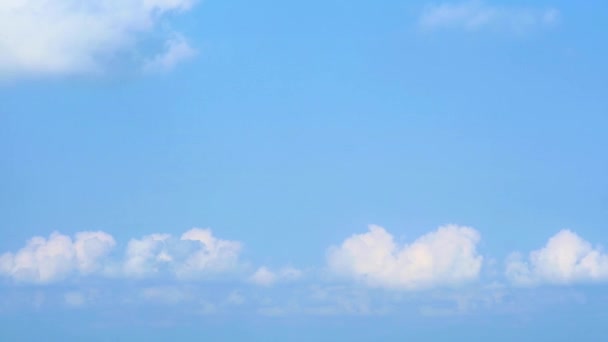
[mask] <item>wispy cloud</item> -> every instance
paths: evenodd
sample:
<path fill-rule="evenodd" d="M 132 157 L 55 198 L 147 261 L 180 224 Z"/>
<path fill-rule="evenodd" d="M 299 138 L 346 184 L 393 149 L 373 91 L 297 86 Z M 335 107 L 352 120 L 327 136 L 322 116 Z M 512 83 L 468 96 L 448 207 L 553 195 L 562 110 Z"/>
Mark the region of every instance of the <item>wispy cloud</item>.
<path fill-rule="evenodd" d="M 146 287 L 141 290 L 141 295 L 142 299 L 155 303 L 170 305 L 174 305 L 187 300 L 191 300 L 195 296 L 191 293 L 191 289 L 174 286 L 155 286 L 151 287 Z"/>
<path fill-rule="evenodd" d="M 252 283 L 257 285 L 264 286 L 271 286 L 278 282 L 284 282 L 291 281 L 299 279 L 302 275 L 302 271 L 298 269 L 290 267 L 286 267 L 281 269 L 277 271 L 273 271 L 266 267 L 259 267 L 255 272 L 249 279 Z"/>
<path fill-rule="evenodd" d="M 190 46 L 190 45 L 184 37 L 180 35 L 176 35 L 165 42 L 165 51 L 148 60 L 143 67 L 144 71 L 149 73 L 170 71 L 175 68 L 179 64 L 194 57 L 197 53 L 196 49 Z"/>
<path fill-rule="evenodd" d="M 0 77 L 17 77 L 28 76 L 78 74 L 103 71 L 108 62 L 117 56 L 124 55 L 138 45 L 143 35 L 156 31 L 159 23 L 168 13 L 188 11 L 192 6 L 195 0 L 167 0 L 121 1 L 89 0 L 90 1 L 2 0 L 0 4 L 0 69 Z M 193 49 L 182 39 L 176 39 L 179 34 L 171 34 L 166 43 L 167 50 L 164 54 L 152 59 L 160 67 L 170 68 L 187 56 L 191 56 Z"/>
<path fill-rule="evenodd" d="M 445 3 L 428 6 L 423 12 L 419 20 L 419 25 L 421 29 L 429 31 L 444 29 L 453 29 L 469 31 L 470 32 L 485 29 L 494 29 L 505 30 L 520 33 L 539 27 L 549 27 L 556 24 L 559 20 L 560 14 L 558 10 L 554 8 L 545 8 L 541 9 L 528 7 L 517 7 L 497 6 L 474 0 L 465 2 L 455 3 Z"/>
<path fill-rule="evenodd" d="M 81 307 L 85 305 L 87 300 L 84 294 L 80 292 L 74 291 L 66 293 L 65 292 L 64 298 L 66 306 L 67 305 L 74 308 Z"/>

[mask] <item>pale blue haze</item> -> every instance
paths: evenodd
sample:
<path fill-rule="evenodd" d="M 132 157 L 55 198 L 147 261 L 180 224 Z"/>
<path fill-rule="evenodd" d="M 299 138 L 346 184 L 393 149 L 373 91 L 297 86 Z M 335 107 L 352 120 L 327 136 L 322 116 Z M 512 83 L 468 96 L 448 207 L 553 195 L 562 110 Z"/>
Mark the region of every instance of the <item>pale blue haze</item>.
<path fill-rule="evenodd" d="M 539 249 L 559 230 L 569 228 L 595 245 L 608 245 L 608 27 L 608 4 L 601 1 L 485 1 L 489 4 L 559 9 L 559 22 L 551 27 L 533 27 L 521 33 L 499 28 L 470 31 L 455 29 L 421 30 L 418 22 L 426 1 L 319 1 L 297 2 L 208 0 L 182 14 L 169 17 L 170 26 L 180 30 L 200 52 L 169 73 L 146 75 L 117 64 L 102 75 L 40 77 L 12 81 L 0 86 L 0 252 L 19 250 L 32 235 L 46 236 L 56 230 L 69 235 L 83 230 L 103 230 L 112 234 L 123 248 L 130 238 L 163 231 L 177 235 L 193 227 L 210 227 L 219 237 L 244 243 L 242 258 L 253 265 L 293 266 L 318 270 L 324 268 L 327 248 L 364 229 L 371 223 L 384 226 L 399 239 L 411 240 L 448 222 L 474 227 L 481 233 L 480 254 L 496 261 L 496 276 L 483 273 L 478 283 L 503 282 L 503 264 L 510 252 Z M 492 340 L 497 341 L 603 341 L 606 337 L 607 287 L 602 284 L 508 290 L 515 307 L 529 298 L 546 298 L 522 313 L 510 309 L 474 311 L 465 315 L 420 315 L 417 302 L 432 302 L 429 292 L 406 294 L 416 299 L 398 304 L 397 313 L 371 316 L 294 314 L 275 317 L 256 315 L 253 308 L 239 313 L 197 316 L 180 306 L 133 305 L 73 309 L 49 305 L 39 308 L 0 301 L 0 341 L 406 341 Z M 80 283 L 17 286 L 7 281 L 0 288 L 5 294 L 55 293 L 78 288 Z M 237 288 L 249 294 L 248 285 L 219 282 L 196 285 L 209 299 Z M 297 285 L 260 290 L 263 296 L 303 297 Z M 137 287 L 132 281 L 95 280 L 101 288 Z M 139 323 L 121 324 L 121 315 L 140 318 Z M 317 280 L 305 279 L 304 289 Z"/>

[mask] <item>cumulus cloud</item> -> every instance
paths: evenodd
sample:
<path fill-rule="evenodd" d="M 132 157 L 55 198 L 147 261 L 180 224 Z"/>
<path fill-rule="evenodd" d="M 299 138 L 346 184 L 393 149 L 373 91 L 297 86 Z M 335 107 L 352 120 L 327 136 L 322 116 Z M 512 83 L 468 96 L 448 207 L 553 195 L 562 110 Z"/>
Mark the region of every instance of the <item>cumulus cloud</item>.
<path fill-rule="evenodd" d="M 193 228 L 183 234 L 179 240 L 168 234 L 152 234 L 139 239 L 132 239 L 127 246 L 124 268 L 125 276 L 144 277 L 166 272 L 170 272 L 181 278 L 191 278 L 230 270 L 237 266 L 239 255 L 242 247 L 240 242 L 220 239 L 214 237 L 210 229 Z"/>
<path fill-rule="evenodd" d="M 302 271 L 295 268 L 290 267 L 286 267 L 281 269 L 277 271 L 273 271 L 266 267 L 259 267 L 256 271 L 249 279 L 254 284 L 262 286 L 271 286 L 278 282 L 298 280 L 302 275 Z"/>
<path fill-rule="evenodd" d="M 553 8 L 537 9 L 532 8 L 491 6 L 481 1 L 469 1 L 458 3 L 445 3 L 436 5 L 428 6 L 422 14 L 419 20 L 419 26 L 425 30 L 448 29 L 460 29 L 468 31 L 475 31 L 487 28 L 502 29 L 517 32 L 523 32 L 536 27 L 548 27 L 557 23 L 559 19 L 559 11 Z"/>
<path fill-rule="evenodd" d="M 127 245 L 126 256 L 124 263 L 124 274 L 131 277 L 143 277 L 152 275 L 160 272 L 161 266 L 167 264 L 173 260 L 167 251 L 166 244 L 167 240 L 171 237 L 169 234 L 151 234 L 139 239 L 131 239 Z"/>
<path fill-rule="evenodd" d="M 214 237 L 210 229 L 193 228 L 183 234 L 179 239 L 167 234 L 152 234 L 136 239 L 131 239 L 128 243 L 122 259 L 110 258 L 109 254 L 116 244 L 112 236 L 103 232 L 79 232 L 73 238 L 59 233 L 52 233 L 49 238 L 37 237 L 30 239 L 22 249 L 15 253 L 5 253 L 0 256 L 0 274 L 20 282 L 41 283 L 49 283 L 61 280 L 73 275 L 90 275 L 94 274 L 113 277 L 142 278 L 163 275 L 171 275 L 181 279 L 191 279 L 229 271 L 237 268 L 241 247 L 241 242 L 221 239 Z"/>
<path fill-rule="evenodd" d="M 608 281 L 608 255 L 599 248 L 594 248 L 591 244 L 570 230 L 562 230 L 548 240 L 547 244 L 543 248 L 531 252 L 526 260 L 519 254 L 513 254 L 506 263 L 506 275 L 515 285 L 537 285 L 545 283 L 554 284 L 566 284 L 603 281 Z"/>
<path fill-rule="evenodd" d="M 144 34 L 154 32 L 168 13 L 185 11 L 191 8 L 195 0 L 90 0 L 86 1 L 74 0 L 51 1 L 43 0 L 2 0 L 0 4 L 0 69 L 0 76 L 45 75 L 57 75 L 94 72 L 102 70 L 107 62 L 131 49 L 139 43 Z M 167 43 L 169 53 L 165 59 L 166 66 L 178 62 L 190 48 L 186 49 L 185 41 L 176 43 L 171 37 Z"/>
<path fill-rule="evenodd" d="M 476 252 L 476 247 L 480 239 L 479 233 L 472 228 L 453 225 L 444 226 L 419 238 L 410 244 L 401 246 L 395 243 L 393 236 L 381 227 L 372 225 L 367 233 L 354 235 L 346 240 L 339 246 L 330 248 L 328 255 L 328 265 L 333 272 L 356 279 L 370 286 L 398 289 L 414 290 L 444 285 L 454 285 L 474 280 L 478 277 L 482 264 L 482 257 Z"/>
<path fill-rule="evenodd" d="M 101 270 L 103 260 L 116 244 L 112 236 L 103 232 L 82 232 L 75 235 L 74 240 L 71 237 L 54 232 L 49 238 L 37 237 L 30 239 L 24 247 L 16 253 L 6 253 L 0 256 L 0 274 L 11 277 L 19 282 L 47 283 L 63 279 L 72 274 L 79 274 L 84 275 L 93 273 Z"/>
<path fill-rule="evenodd" d="M 194 249 L 177 269 L 177 275 L 183 277 L 195 276 L 201 272 L 218 272 L 227 270 L 236 266 L 242 247 L 241 243 L 237 241 L 232 241 L 215 238 L 210 229 L 196 229 L 196 228 L 184 233 L 181 237 L 181 241 L 186 242 L 190 242 Z"/>

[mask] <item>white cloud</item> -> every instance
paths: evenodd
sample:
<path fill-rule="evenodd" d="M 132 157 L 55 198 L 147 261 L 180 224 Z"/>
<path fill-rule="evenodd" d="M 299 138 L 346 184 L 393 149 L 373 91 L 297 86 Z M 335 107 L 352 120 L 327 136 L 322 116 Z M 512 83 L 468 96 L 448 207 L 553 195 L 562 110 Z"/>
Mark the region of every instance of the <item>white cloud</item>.
<path fill-rule="evenodd" d="M 269 286 L 275 283 L 276 281 L 277 276 L 271 271 L 267 268 L 265 267 L 261 267 L 251 276 L 250 281 L 255 284 L 265 286 Z"/>
<path fill-rule="evenodd" d="M 454 285 L 474 280 L 478 277 L 482 264 L 482 257 L 476 252 L 476 246 L 480 239 L 479 233 L 471 228 L 452 225 L 444 226 L 419 238 L 409 245 L 399 246 L 394 242 L 393 236 L 381 227 L 372 225 L 367 233 L 354 235 L 343 242 L 341 246 L 329 248 L 328 257 L 328 265 L 335 273 L 351 277 L 373 287 L 380 287 L 413 290 L 444 285 Z"/>
<path fill-rule="evenodd" d="M 172 261 L 172 257 L 168 253 L 166 249 L 166 242 L 171 236 L 168 234 L 151 234 L 139 239 L 131 239 L 127 245 L 125 262 L 124 263 L 124 272 L 126 276 L 135 277 L 141 277 L 153 275 L 159 272 L 161 265 L 167 264 L 168 262 Z"/>
<path fill-rule="evenodd" d="M 596 248 L 573 232 L 568 230 L 563 230 L 550 238 L 544 247 L 530 253 L 528 259 L 524 260 L 519 254 L 513 254 L 507 262 L 506 276 L 516 285 L 538 285 L 543 283 L 558 284 L 566 284 L 587 282 L 608 281 L 608 254 L 603 253 L 600 248 Z"/>
<path fill-rule="evenodd" d="M 302 271 L 291 267 L 286 267 L 281 269 L 277 271 L 273 271 L 265 267 L 261 267 L 248 279 L 254 284 L 262 286 L 271 286 L 278 282 L 291 281 L 299 279 L 302 275 Z"/>
<path fill-rule="evenodd" d="M 0 4 L 0 67 L 0 76 L 47 75 L 57 75 L 94 72 L 102 70 L 106 62 L 137 45 L 143 34 L 155 31 L 159 23 L 168 12 L 187 11 L 193 4 L 194 0 L 65 0 L 59 1 L 37 0 L 2 0 Z"/>
<path fill-rule="evenodd" d="M 49 238 L 37 237 L 30 239 L 22 249 L 15 253 L 5 253 L 0 256 L 0 274 L 20 282 L 47 283 L 58 281 L 73 275 L 90 275 L 94 274 L 114 277 L 141 278 L 164 275 L 172 275 L 181 279 L 191 279 L 230 271 L 237 268 L 241 249 L 241 242 L 215 238 L 210 229 L 195 228 L 186 232 L 178 239 L 168 234 L 151 234 L 138 239 L 131 239 L 128 243 L 122 260 L 109 258 L 109 254 L 116 244 L 112 236 L 103 232 L 81 232 L 76 234 L 74 238 L 58 233 L 51 234 Z"/>
<path fill-rule="evenodd" d="M 492 28 L 512 31 L 520 33 L 536 27 L 547 27 L 556 24 L 559 19 L 559 11 L 553 8 L 538 9 L 517 7 L 517 8 L 494 6 L 488 5 L 481 1 L 468 1 L 459 3 L 445 3 L 427 7 L 420 17 L 419 24 L 421 28 L 426 30 L 447 29 L 462 29 L 468 31 L 474 31 L 486 28 Z"/>
<path fill-rule="evenodd" d="M 214 237 L 210 229 L 193 228 L 183 234 L 179 240 L 168 234 L 154 234 L 146 236 L 141 239 L 132 239 L 128 244 L 124 266 L 124 272 L 126 276 L 139 277 L 144 277 L 167 272 L 173 273 L 180 278 L 194 278 L 204 275 L 228 271 L 236 267 L 241 249 L 241 242 L 225 240 Z"/>
<path fill-rule="evenodd" d="M 242 247 L 241 242 L 225 240 L 215 238 L 210 229 L 200 229 L 196 228 L 188 231 L 181 236 L 181 241 L 191 241 L 194 245 L 193 251 L 176 270 L 178 276 L 186 278 L 195 277 L 202 272 L 219 272 L 228 270 L 234 268 L 237 264 Z"/>
<path fill-rule="evenodd" d="M 99 271 L 103 268 L 102 261 L 115 245 L 114 237 L 104 232 L 82 232 L 75 235 L 74 240 L 68 236 L 57 233 L 51 234 L 49 238 L 37 237 L 30 239 L 24 247 L 16 253 L 6 253 L 0 256 L 0 274 L 11 277 L 17 281 L 37 283 L 47 283 L 63 279 L 72 274 L 77 273 L 84 275 Z"/>

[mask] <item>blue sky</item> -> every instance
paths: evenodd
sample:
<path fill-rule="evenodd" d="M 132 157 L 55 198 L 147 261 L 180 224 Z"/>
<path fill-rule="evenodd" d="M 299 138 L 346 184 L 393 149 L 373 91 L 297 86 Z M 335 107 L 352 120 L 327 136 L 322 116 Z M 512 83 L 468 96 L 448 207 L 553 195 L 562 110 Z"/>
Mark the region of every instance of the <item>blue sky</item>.
<path fill-rule="evenodd" d="M 130 341 L 135 339 L 196 341 L 205 338 L 222 341 L 401 340 L 449 341 L 453 338 L 540 341 L 601 340 L 608 332 L 603 321 L 608 300 L 608 234 L 605 227 L 608 216 L 608 100 L 608 45 L 603 41 L 608 9 L 604 2 L 532 1 L 334 1 L 297 3 L 169 0 L 90 1 L 90 8 L 72 0 L 55 3 L 10 0 L 0 5 L 0 304 L 0 339 L 31 341 L 48 340 Z"/>

